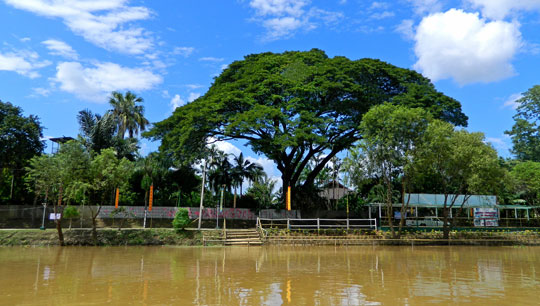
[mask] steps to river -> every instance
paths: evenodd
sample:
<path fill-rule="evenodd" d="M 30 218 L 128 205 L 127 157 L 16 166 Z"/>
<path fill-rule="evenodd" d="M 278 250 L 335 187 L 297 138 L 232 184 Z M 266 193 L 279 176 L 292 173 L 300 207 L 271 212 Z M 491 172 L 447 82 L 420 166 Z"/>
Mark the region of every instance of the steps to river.
<path fill-rule="evenodd" d="M 211 236 L 208 234 L 204 235 L 203 239 L 204 245 L 213 244 L 220 244 L 228 246 L 259 246 L 263 244 L 263 242 L 260 236 L 258 231 L 255 229 L 227 229 L 222 231 L 221 230 L 221 235 L 217 237 L 215 236 Z"/>

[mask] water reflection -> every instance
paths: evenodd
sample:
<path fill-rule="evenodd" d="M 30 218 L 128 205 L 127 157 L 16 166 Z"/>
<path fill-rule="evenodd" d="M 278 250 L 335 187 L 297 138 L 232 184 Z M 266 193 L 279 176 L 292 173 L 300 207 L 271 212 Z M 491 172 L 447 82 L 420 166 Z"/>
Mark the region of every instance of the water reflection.
<path fill-rule="evenodd" d="M 534 301 L 539 283 L 535 272 L 540 268 L 540 248 L 429 247 L 327 247 L 198 248 L 148 247 L 111 247 L 107 248 L 71 247 L 67 248 L 0 248 L 0 295 L 3 304 L 47 304 L 62 305 L 85 304 L 129 304 L 136 303 L 146 305 L 160 304 L 193 305 L 359 305 L 447 303 L 470 303 L 529 304 Z"/>

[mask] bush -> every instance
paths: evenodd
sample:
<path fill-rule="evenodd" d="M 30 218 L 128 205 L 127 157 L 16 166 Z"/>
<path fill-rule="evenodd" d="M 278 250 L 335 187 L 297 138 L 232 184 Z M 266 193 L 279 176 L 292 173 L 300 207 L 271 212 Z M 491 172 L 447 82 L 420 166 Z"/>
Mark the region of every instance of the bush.
<path fill-rule="evenodd" d="M 184 208 L 179 208 L 172 223 L 173 227 L 177 230 L 182 230 L 188 226 L 191 222 L 189 215 L 188 210 Z"/>

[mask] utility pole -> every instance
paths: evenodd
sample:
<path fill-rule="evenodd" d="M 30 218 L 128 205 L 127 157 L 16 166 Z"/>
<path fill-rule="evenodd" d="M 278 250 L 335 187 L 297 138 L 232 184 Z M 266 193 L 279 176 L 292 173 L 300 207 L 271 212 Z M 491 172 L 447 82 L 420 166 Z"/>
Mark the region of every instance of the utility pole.
<path fill-rule="evenodd" d="M 200 203 L 199 214 L 198 227 L 199 231 L 201 229 L 202 215 L 203 208 L 204 192 L 205 185 L 206 169 L 206 160 L 204 160 L 203 169 L 203 174 L 201 192 Z"/>

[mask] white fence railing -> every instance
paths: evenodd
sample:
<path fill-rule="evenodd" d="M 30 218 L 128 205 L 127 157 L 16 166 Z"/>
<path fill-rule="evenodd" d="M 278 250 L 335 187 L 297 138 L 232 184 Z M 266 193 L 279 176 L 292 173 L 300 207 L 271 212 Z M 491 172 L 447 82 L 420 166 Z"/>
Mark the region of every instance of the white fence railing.
<path fill-rule="evenodd" d="M 316 230 L 325 229 L 359 229 L 364 228 L 377 230 L 377 219 L 323 219 L 319 218 L 313 219 L 303 219 L 287 218 L 279 219 L 257 218 L 257 225 L 262 228 L 267 227 L 274 227 L 292 229 L 318 229 Z"/>

